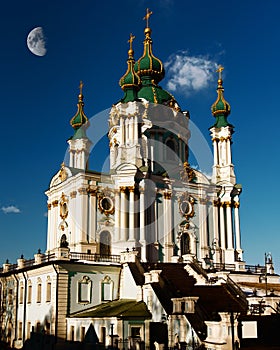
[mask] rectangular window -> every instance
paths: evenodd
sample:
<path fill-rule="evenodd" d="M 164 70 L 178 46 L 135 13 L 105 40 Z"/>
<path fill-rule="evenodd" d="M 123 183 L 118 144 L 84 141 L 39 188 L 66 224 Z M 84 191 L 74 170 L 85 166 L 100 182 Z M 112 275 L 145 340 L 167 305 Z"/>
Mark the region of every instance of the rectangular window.
<path fill-rule="evenodd" d="M 75 339 L 75 330 L 74 326 L 70 326 L 70 341 L 74 341 Z"/>
<path fill-rule="evenodd" d="M 81 331 L 80 337 L 80 341 L 83 342 L 85 338 L 85 328 L 86 327 L 82 326 L 80 331 Z"/>
<path fill-rule="evenodd" d="M 36 332 L 39 333 L 41 332 L 41 326 L 40 322 L 37 322 L 36 325 Z"/>
<path fill-rule="evenodd" d="M 28 340 L 30 338 L 31 328 L 31 322 L 27 322 L 27 333 L 26 336 Z"/>
<path fill-rule="evenodd" d="M 110 283 L 102 282 L 102 301 L 108 301 L 112 300 L 112 283 Z"/>
<path fill-rule="evenodd" d="M 82 280 L 78 282 L 78 302 L 80 303 L 87 304 L 91 302 L 91 292 L 92 284 L 90 279 L 86 276 L 84 276 Z"/>
<path fill-rule="evenodd" d="M 21 340 L 22 338 L 22 329 L 23 331 L 22 326 L 23 326 L 22 322 L 19 322 L 18 329 L 18 339 Z"/>
<path fill-rule="evenodd" d="M 106 337 L 106 327 L 101 327 L 101 344 L 104 345 L 105 345 Z"/>
<path fill-rule="evenodd" d="M 46 302 L 50 302 L 51 300 L 51 282 L 47 282 L 46 291 Z"/>
<path fill-rule="evenodd" d="M 11 305 L 13 304 L 13 289 L 9 289 L 8 292 L 8 304 Z"/>
<path fill-rule="evenodd" d="M 46 321 L 45 326 L 45 334 L 50 335 L 50 326 L 51 328 L 50 322 Z"/>
<path fill-rule="evenodd" d="M 131 327 L 131 337 L 134 338 L 140 338 L 140 335 L 141 327 Z"/>
<path fill-rule="evenodd" d="M 28 285 L 28 290 L 27 303 L 29 303 L 30 304 L 32 300 L 32 285 L 30 285 L 32 284 Z"/>
<path fill-rule="evenodd" d="M 41 303 L 42 286 L 41 282 L 40 284 L 39 282 L 37 285 L 37 303 Z"/>
<path fill-rule="evenodd" d="M 24 286 L 22 285 L 20 286 L 19 297 L 19 303 L 22 304 L 23 304 L 24 294 Z"/>

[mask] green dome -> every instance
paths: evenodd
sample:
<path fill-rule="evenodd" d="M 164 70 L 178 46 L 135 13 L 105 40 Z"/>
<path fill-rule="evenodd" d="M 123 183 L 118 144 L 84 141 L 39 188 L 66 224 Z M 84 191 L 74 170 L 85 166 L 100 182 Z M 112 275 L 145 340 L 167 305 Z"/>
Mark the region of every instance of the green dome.
<path fill-rule="evenodd" d="M 213 115 L 216 119 L 216 123 L 212 126 L 219 128 L 221 127 L 232 126 L 229 122 L 228 124 L 227 118 L 230 113 L 231 109 L 230 104 L 225 100 L 224 95 L 223 81 L 221 77 L 221 73 L 223 69 L 223 67 L 219 67 L 218 71 L 219 73 L 217 92 L 218 95 L 216 100 L 211 107 L 211 110 Z"/>
<path fill-rule="evenodd" d="M 85 125 L 89 126 L 88 125 L 89 123 L 88 119 L 85 114 L 83 108 L 84 106 L 82 90 L 83 84 L 81 81 L 80 86 L 80 93 L 78 97 L 78 102 L 77 106 L 78 108 L 76 113 L 70 121 L 70 125 L 72 126 L 75 131 L 73 138 L 77 139 L 78 138 L 86 138 L 85 129 Z"/>
<path fill-rule="evenodd" d="M 163 64 L 160 60 L 153 55 L 152 50 L 152 40 L 150 36 L 152 31 L 149 27 L 147 27 L 144 32 L 146 37 L 144 41 L 144 52 L 141 58 L 139 58 L 137 62 L 135 64 L 134 68 L 136 72 L 141 78 L 147 76 L 149 76 L 151 80 L 153 80 L 156 84 L 163 79 L 165 74 Z"/>
<path fill-rule="evenodd" d="M 134 69 L 134 65 L 135 61 L 133 56 L 134 52 L 132 48 L 132 42 L 135 37 L 134 38 L 131 33 L 129 43 L 130 41 L 130 48 L 128 52 L 127 69 L 126 73 L 123 75 L 119 82 L 119 84 L 125 93 L 125 95 L 121 101 L 125 103 L 131 101 L 135 101 L 137 98 L 137 91 L 139 90 L 141 83 L 140 77 L 137 74 Z"/>

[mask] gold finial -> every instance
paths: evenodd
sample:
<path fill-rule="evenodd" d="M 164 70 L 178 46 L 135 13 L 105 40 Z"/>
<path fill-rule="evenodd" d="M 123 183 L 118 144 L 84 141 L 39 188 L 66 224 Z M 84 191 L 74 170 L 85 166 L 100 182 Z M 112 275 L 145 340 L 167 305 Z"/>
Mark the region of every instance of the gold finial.
<path fill-rule="evenodd" d="M 219 65 L 217 70 L 216 71 L 218 74 L 219 72 L 218 78 L 221 82 L 222 80 L 222 72 L 224 69 L 225 68 L 221 65 Z"/>
<path fill-rule="evenodd" d="M 143 19 L 144 20 L 146 20 L 146 26 L 148 29 L 149 25 L 149 19 L 153 12 L 149 10 L 149 8 L 146 9 L 146 14 Z"/>
<path fill-rule="evenodd" d="M 130 32 L 130 37 L 128 41 L 129 45 L 130 43 L 130 48 L 128 52 L 129 56 L 129 58 L 132 58 L 134 53 L 133 48 L 132 50 L 132 45 L 133 41 L 135 38 L 135 36 L 131 33 Z"/>

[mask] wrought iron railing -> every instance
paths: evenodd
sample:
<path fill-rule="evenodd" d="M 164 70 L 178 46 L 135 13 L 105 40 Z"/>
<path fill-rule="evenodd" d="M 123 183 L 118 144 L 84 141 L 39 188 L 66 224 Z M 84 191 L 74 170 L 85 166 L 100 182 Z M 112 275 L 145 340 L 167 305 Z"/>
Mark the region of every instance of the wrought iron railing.
<path fill-rule="evenodd" d="M 6 261 L 5 268 L 0 268 L 0 273 L 12 271 L 44 263 L 51 261 L 61 260 L 61 256 L 60 256 L 55 253 L 49 254 L 40 254 L 39 259 L 22 259 L 21 264 L 11 264 Z M 120 263 L 120 255 L 105 255 L 86 253 L 70 252 L 68 256 L 64 257 L 63 260 L 76 261 L 80 261 L 103 262 Z"/>

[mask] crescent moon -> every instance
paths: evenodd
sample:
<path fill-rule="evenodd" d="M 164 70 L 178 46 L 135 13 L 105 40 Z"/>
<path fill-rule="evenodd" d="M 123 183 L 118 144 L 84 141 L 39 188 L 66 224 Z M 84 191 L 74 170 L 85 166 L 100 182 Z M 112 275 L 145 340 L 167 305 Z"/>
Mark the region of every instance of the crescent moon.
<path fill-rule="evenodd" d="M 28 35 L 27 38 L 27 46 L 30 51 L 34 54 L 38 56 L 43 56 L 46 54 L 47 50 L 45 46 L 46 44 L 45 36 L 44 35 L 43 28 L 41 27 L 37 27 L 33 29 L 32 29 Z"/>

